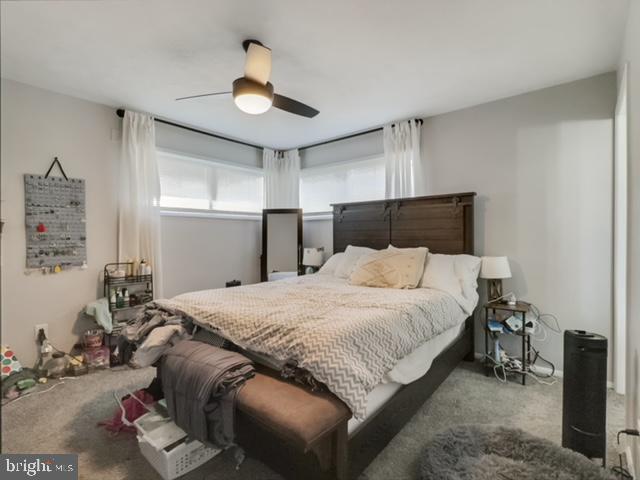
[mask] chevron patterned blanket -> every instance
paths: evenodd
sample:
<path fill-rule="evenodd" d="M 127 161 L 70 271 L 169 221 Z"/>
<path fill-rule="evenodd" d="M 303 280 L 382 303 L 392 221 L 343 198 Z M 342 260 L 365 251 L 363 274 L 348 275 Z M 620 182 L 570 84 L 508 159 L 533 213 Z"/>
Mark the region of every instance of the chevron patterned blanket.
<path fill-rule="evenodd" d="M 242 348 L 266 355 L 280 362 L 290 361 L 307 370 L 350 408 L 357 419 L 366 416 L 366 396 L 399 361 L 426 341 L 459 323 L 461 308 L 451 296 L 443 292 L 425 288 L 406 290 L 351 286 L 345 280 L 322 274 L 316 274 L 233 288 L 199 291 L 180 295 L 170 300 L 160 300 L 155 303 L 189 316 L 195 323 L 232 341 Z"/>

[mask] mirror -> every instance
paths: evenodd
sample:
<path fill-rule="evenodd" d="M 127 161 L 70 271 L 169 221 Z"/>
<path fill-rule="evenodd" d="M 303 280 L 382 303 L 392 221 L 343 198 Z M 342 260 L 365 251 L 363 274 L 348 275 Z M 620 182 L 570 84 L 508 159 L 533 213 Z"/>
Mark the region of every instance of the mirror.
<path fill-rule="evenodd" d="M 295 272 L 302 275 L 301 255 L 302 251 L 302 209 L 297 209 L 263 209 L 261 271 L 261 281 L 267 281 L 269 273 L 276 272 Z"/>

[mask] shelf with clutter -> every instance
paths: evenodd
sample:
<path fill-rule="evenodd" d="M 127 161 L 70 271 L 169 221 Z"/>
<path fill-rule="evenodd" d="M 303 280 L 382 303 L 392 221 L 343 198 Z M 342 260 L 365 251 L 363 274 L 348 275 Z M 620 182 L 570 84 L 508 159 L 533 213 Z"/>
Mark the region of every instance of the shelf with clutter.
<path fill-rule="evenodd" d="M 142 306 L 153 299 L 153 277 L 151 267 L 144 259 L 138 263 L 137 261 L 129 262 L 117 262 L 106 264 L 104 268 L 104 295 L 108 302 L 109 310 L 111 312 L 131 310 Z"/>

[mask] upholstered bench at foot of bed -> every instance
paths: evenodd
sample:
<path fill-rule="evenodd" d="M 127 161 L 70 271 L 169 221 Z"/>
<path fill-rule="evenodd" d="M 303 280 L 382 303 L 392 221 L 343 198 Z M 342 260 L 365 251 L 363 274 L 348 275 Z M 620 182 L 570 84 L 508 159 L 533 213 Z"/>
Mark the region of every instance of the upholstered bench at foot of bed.
<path fill-rule="evenodd" d="M 255 377 L 246 382 L 238 394 L 236 403 L 237 419 L 238 443 L 252 453 L 252 444 L 259 443 L 259 453 L 264 455 L 266 444 L 283 443 L 283 449 L 291 449 L 316 457 L 320 469 L 329 471 L 338 479 L 346 478 L 347 448 L 347 423 L 352 414 L 345 404 L 332 394 L 326 392 L 314 393 L 304 387 L 282 379 L 265 370 L 256 373 Z"/>

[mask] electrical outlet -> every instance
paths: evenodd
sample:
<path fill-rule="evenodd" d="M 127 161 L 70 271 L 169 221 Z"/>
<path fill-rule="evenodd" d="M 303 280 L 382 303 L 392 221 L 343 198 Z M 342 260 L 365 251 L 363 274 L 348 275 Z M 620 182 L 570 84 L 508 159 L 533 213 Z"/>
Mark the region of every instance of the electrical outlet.
<path fill-rule="evenodd" d="M 36 324 L 34 328 L 34 333 L 36 341 L 38 340 L 38 335 L 40 330 L 43 329 L 46 337 L 49 338 L 48 325 L 49 324 Z"/>

